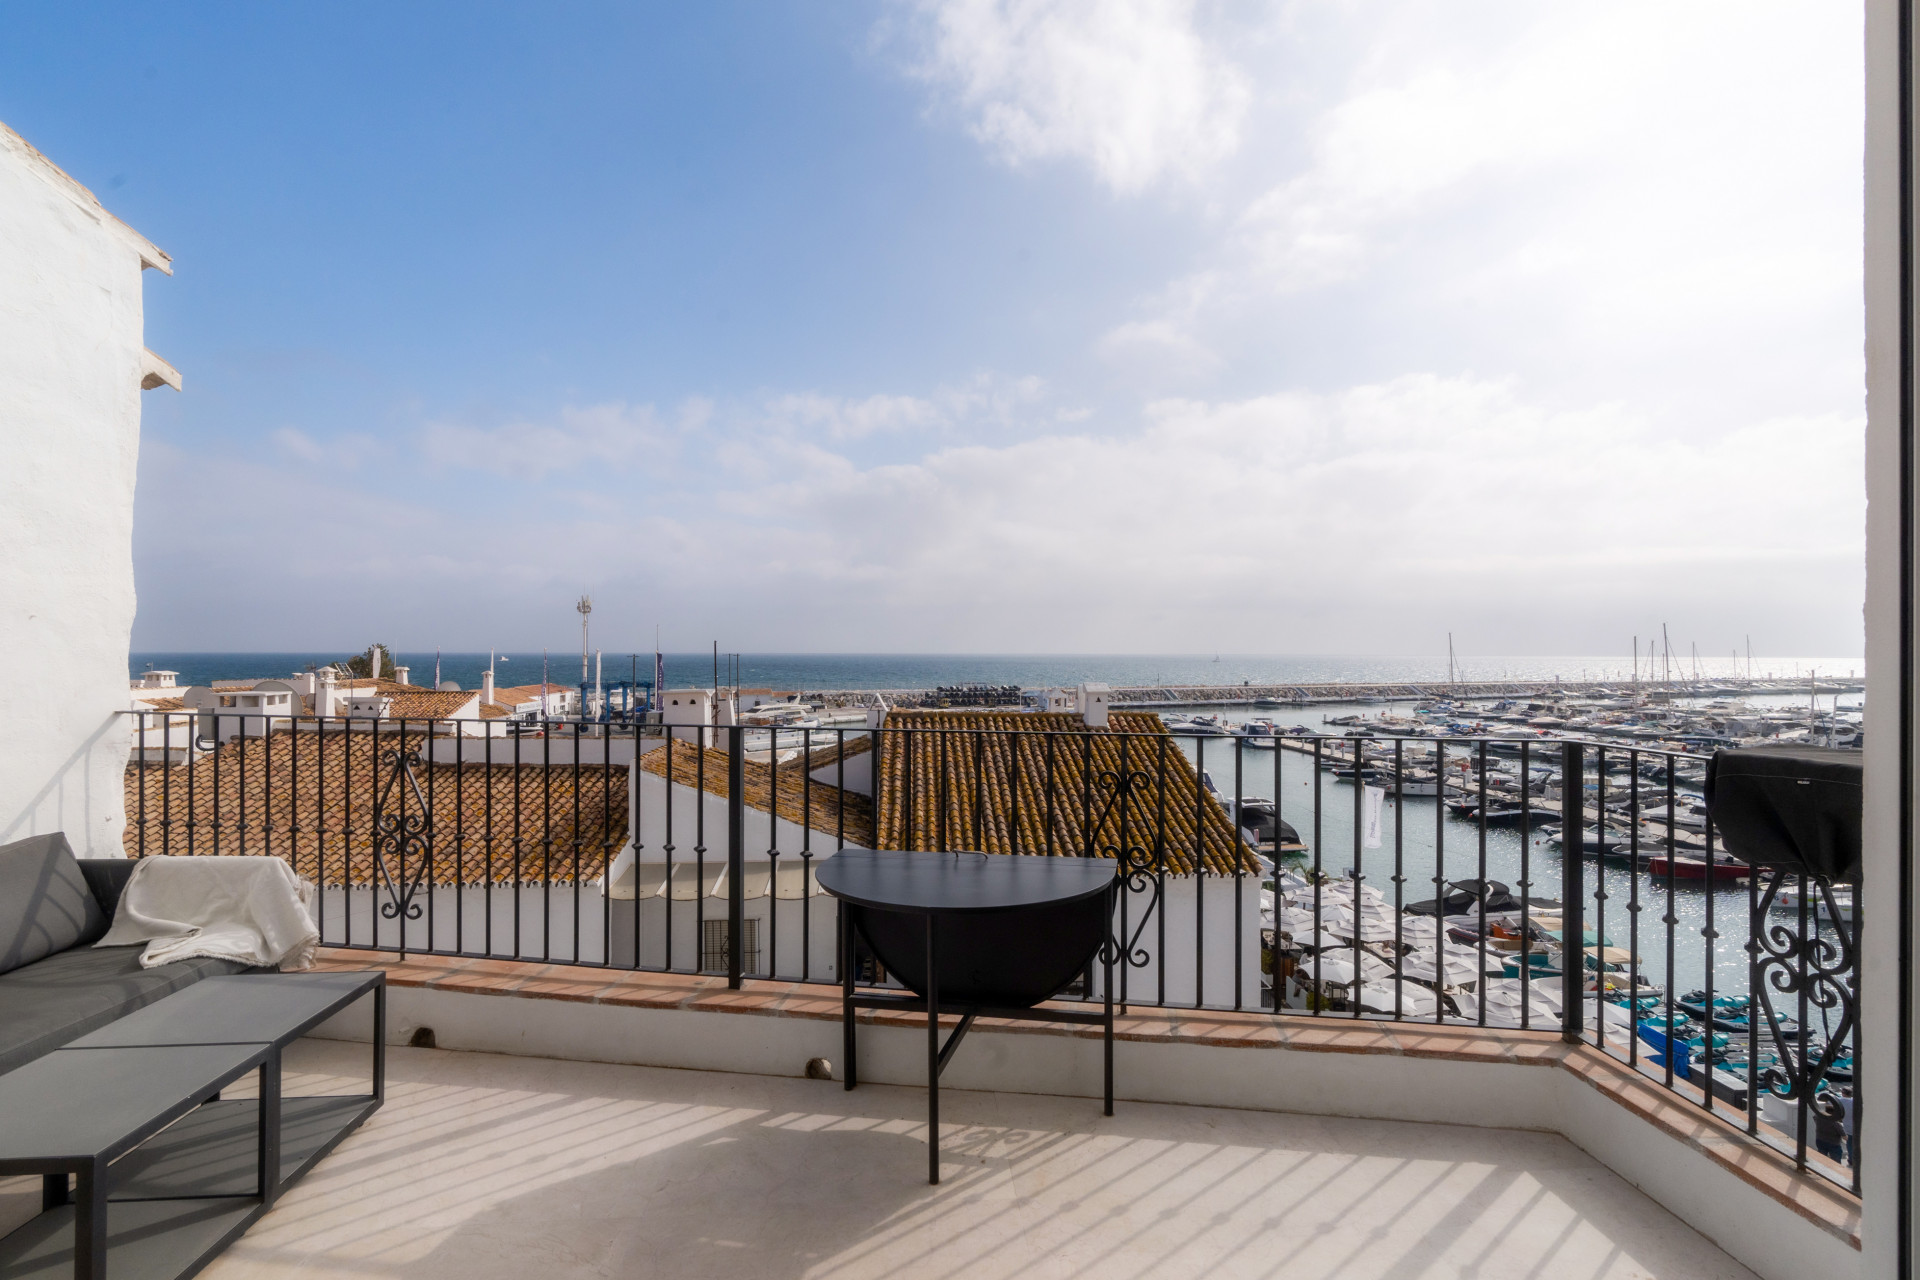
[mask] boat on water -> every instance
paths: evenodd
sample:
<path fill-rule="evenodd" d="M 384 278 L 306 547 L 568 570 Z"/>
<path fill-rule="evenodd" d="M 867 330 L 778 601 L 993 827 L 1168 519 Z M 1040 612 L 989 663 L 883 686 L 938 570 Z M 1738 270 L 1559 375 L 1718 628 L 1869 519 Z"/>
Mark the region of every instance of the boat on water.
<path fill-rule="evenodd" d="M 1181 724 L 1168 724 L 1169 732 L 1179 735 L 1200 737 L 1213 736 L 1230 736 L 1231 730 L 1218 715 L 1194 715 Z"/>
<path fill-rule="evenodd" d="M 1232 735 L 1241 738 L 1250 746 L 1272 746 L 1280 731 L 1271 720 L 1254 720 L 1232 726 L 1230 731 Z"/>
<path fill-rule="evenodd" d="M 1584 852 L 1606 856 L 1629 852 L 1629 844 L 1625 837 L 1617 833 L 1588 828 L 1583 830 L 1581 843 Z M 1544 838 L 1549 844 L 1565 847 L 1564 829 L 1558 825 L 1549 824 L 1540 829 Z"/>
<path fill-rule="evenodd" d="M 1274 801 L 1262 798 L 1252 797 L 1236 801 L 1228 799 L 1222 801 L 1243 837 L 1255 852 L 1276 859 L 1298 858 L 1307 852 L 1308 848 L 1292 825 L 1278 817 Z"/>
<path fill-rule="evenodd" d="M 1644 867 L 1649 874 L 1659 878 L 1671 878 L 1675 880 L 1726 882 L 1745 880 L 1751 875 L 1751 869 L 1746 863 L 1728 855 L 1719 855 L 1711 863 L 1706 859 L 1676 853 L 1670 855 L 1656 854 L 1645 859 Z"/>
<path fill-rule="evenodd" d="M 1456 816 L 1491 827 L 1506 827 L 1519 826 L 1530 820 L 1537 822 L 1541 816 L 1541 810 L 1489 803 L 1484 809 L 1475 801 L 1449 801 L 1449 808 Z"/>
<path fill-rule="evenodd" d="M 1813 908 L 1818 917 L 1824 920 L 1837 920 L 1850 923 L 1854 920 L 1854 897 L 1852 886 L 1842 884 L 1831 886 L 1825 896 L 1811 884 L 1804 896 L 1797 886 L 1783 885 L 1774 896 L 1775 909 L 1798 911 L 1804 898 Z M 1827 895 L 1831 895 L 1831 908 Z"/>

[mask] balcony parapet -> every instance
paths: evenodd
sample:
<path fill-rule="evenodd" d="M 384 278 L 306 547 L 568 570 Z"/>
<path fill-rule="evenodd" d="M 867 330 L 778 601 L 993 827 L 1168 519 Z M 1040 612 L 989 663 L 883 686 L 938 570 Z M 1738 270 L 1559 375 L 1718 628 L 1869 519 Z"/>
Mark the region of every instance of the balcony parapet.
<path fill-rule="evenodd" d="M 1572 1079 L 1615 1108 L 1587 1130 L 1567 1110 L 1578 1110 L 1578 1092 L 1535 1114 L 1517 1102 L 1511 1112 L 1474 1120 L 1439 1112 L 1428 1119 L 1560 1132 L 1742 1259 L 1747 1251 L 1641 1174 L 1630 1148 L 1647 1144 L 1620 1121 L 1630 1116 L 1816 1227 L 1827 1239 L 1852 1251 L 1860 1248 L 1860 1201 L 1828 1178 L 1797 1172 L 1790 1159 L 1652 1077 L 1586 1045 L 1567 1044 L 1553 1033 L 1485 1028 L 1134 1006 L 1116 1025 L 1117 1041 L 1171 1050 L 1198 1094 L 1182 1098 L 1151 1090 L 1139 1099 L 1259 1108 L 1244 1092 L 1209 1098 L 1207 1080 L 1274 1081 L 1264 1109 L 1367 1115 L 1349 1103 L 1317 1108 L 1288 1082 L 1303 1075 L 1300 1060 L 1218 1059 L 1219 1050 L 1411 1060 L 1557 1073 L 1543 1085 Z M 831 1025 L 841 1018 L 838 990 L 817 984 L 752 980 L 730 990 L 725 976 L 611 970 L 570 965 L 323 949 L 318 964 L 328 969 L 382 968 L 397 995 L 395 1036 L 410 1034 L 407 992 L 495 998 L 504 1004 L 485 1016 L 509 1024 L 526 1019 L 549 1026 L 559 1007 L 535 1013 L 541 1004 L 603 1006 L 610 1010 L 706 1013 Z M 1098 1042 L 1099 1030 L 1068 1024 L 982 1020 L 971 1033 Z M 495 1039 L 469 1044 L 441 1030 L 439 1046 L 614 1061 L 605 1048 L 577 1048 L 548 1038 L 516 1049 Z M 923 1035 L 923 1017 L 863 1009 L 862 1025 Z M 837 1028 L 796 1029 L 800 1041 L 837 1043 Z M 1382 1097 L 1379 1118 L 1412 1120 L 1424 1117 L 1396 1112 L 1397 1100 Z M 440 1016 L 429 999 L 418 1006 L 413 1025 Z M 1187 1073 L 1194 1054 L 1205 1055 L 1215 1068 Z M 1362 1073 L 1359 1062 L 1339 1074 Z M 1120 1094 L 1129 1095 L 1123 1068 Z"/>

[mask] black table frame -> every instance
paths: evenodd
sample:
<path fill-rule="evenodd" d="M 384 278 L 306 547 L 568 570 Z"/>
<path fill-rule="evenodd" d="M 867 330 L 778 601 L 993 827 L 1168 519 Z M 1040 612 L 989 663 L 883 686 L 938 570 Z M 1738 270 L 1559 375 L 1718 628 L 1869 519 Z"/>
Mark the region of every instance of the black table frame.
<path fill-rule="evenodd" d="M 843 1019 L 844 1089 L 852 1090 L 858 1084 L 856 1010 L 862 1008 L 926 1013 L 929 1184 L 940 1184 L 939 1078 L 977 1017 L 1100 1026 L 1103 1030 L 1104 1115 L 1113 1116 L 1114 1046 L 1114 962 L 1117 945 L 1110 936 L 1097 952 L 1102 966 L 1103 1008 L 1098 1012 L 1054 1008 L 969 1005 L 959 1007 L 960 1021 L 943 1046 L 940 1035 L 938 948 L 940 912 L 901 910 L 902 914 L 923 914 L 926 931 L 926 999 L 914 995 L 858 991 L 855 979 L 855 938 L 863 913 L 879 908 L 839 899 Z M 1109 928 L 1120 884 L 1118 878 L 1106 892 Z"/>
<path fill-rule="evenodd" d="M 109 1165 L 189 1127 L 200 1109 L 221 1106 L 220 1091 L 252 1070 L 259 1073 L 259 1102 L 227 1104 L 255 1113 L 257 1152 L 252 1208 L 204 1248 L 177 1275 L 191 1277 L 274 1206 L 279 1196 L 384 1103 L 387 988 L 383 971 L 367 971 L 365 984 L 270 1038 L 202 1040 L 162 1032 L 142 1037 L 137 1043 L 87 1047 L 82 1040 L 54 1052 L 58 1055 L 123 1053 L 136 1054 L 152 1049 L 225 1045 L 256 1048 L 244 1067 L 223 1073 L 181 1100 L 159 1124 L 143 1127 L 95 1159 L 0 1160 L 0 1174 L 42 1174 L 42 1214 L 74 1205 L 73 1275 L 79 1280 L 106 1280 L 112 1247 L 108 1230 L 109 1204 L 173 1198 L 146 1191 L 126 1194 Z M 373 999 L 371 1093 L 324 1101 L 350 1103 L 330 1125 L 323 1140 L 311 1146 L 291 1171 L 282 1167 L 286 1101 L 282 1094 L 282 1059 L 285 1046 L 344 1009 L 369 996 Z M 300 981 L 299 975 L 239 975 L 238 981 Z M 0 1269 L 9 1262 L 11 1236 L 0 1239 Z M 201 1190 L 177 1197 L 183 1202 L 219 1198 Z M 19 1227 L 17 1234 L 33 1232 L 40 1218 Z M 183 1135 L 182 1141 L 205 1141 L 205 1134 Z M 172 995 L 145 1008 L 159 1009 Z M 111 1024 L 95 1036 L 111 1033 Z"/>
<path fill-rule="evenodd" d="M 89 1156 L 26 1157 L 0 1160 L 0 1175 L 41 1174 L 43 1178 L 42 1213 L 73 1206 L 73 1274 L 77 1280 L 105 1280 L 109 1255 L 108 1218 L 112 1187 L 111 1163 L 135 1150 L 207 1102 L 217 1098 L 223 1088 L 251 1072 L 259 1071 L 260 1093 L 257 1127 L 256 1195 L 264 1206 L 246 1217 L 240 1231 L 260 1214 L 273 1191 L 272 1160 L 277 1160 L 280 1087 L 278 1055 L 269 1044 L 233 1047 L 253 1050 L 238 1062 L 208 1077 L 151 1122 L 128 1131 L 120 1140 Z M 51 1056 L 55 1059 L 94 1051 L 59 1048 Z M 9 1262 L 4 1247 L 11 1236 L 0 1240 L 0 1267 Z M 34 1219 L 18 1230 L 23 1233 L 32 1229 L 39 1220 Z M 221 1239 L 220 1249 L 240 1232 L 236 1231 Z M 127 1051 L 137 1055 L 148 1047 L 134 1047 Z M 190 1270 L 200 1269 L 211 1252 Z"/>

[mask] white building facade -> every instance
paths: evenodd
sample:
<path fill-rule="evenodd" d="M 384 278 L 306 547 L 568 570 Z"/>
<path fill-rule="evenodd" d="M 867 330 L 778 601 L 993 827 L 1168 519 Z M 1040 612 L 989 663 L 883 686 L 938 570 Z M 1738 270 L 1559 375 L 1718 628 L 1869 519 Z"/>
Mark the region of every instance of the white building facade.
<path fill-rule="evenodd" d="M 0 842 L 61 830 L 81 856 L 122 856 L 124 772 L 131 744 L 127 664 L 135 606 L 132 525 L 143 389 L 179 385 L 179 375 L 144 347 L 142 277 L 148 267 L 171 274 L 170 257 L 105 210 L 91 193 L 4 125 L 0 125 L 0 548 L 0 718 L 10 731 L 0 738 Z"/>

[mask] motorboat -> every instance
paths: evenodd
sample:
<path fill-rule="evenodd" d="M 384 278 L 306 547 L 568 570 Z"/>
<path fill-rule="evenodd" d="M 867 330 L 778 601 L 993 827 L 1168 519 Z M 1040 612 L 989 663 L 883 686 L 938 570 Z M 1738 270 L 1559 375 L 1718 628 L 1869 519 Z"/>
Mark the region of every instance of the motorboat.
<path fill-rule="evenodd" d="M 1243 739 L 1251 746 L 1272 745 L 1280 731 L 1271 720 L 1255 720 L 1232 726 L 1232 734 Z"/>
<path fill-rule="evenodd" d="M 1290 823 L 1278 818 L 1274 801 L 1265 798 L 1249 797 L 1238 801 L 1226 800 L 1222 802 L 1245 840 L 1258 853 L 1277 858 L 1297 857 L 1307 852 L 1307 847 L 1301 840 L 1297 831 Z"/>

